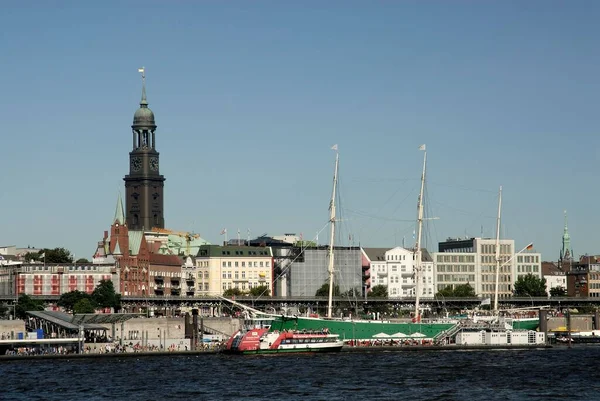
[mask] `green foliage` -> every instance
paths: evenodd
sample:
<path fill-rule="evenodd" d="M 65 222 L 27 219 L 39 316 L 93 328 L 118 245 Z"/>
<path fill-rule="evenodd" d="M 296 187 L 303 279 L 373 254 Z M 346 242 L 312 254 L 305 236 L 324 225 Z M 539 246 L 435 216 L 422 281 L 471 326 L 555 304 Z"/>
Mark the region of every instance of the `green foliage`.
<path fill-rule="evenodd" d="M 39 261 L 39 258 L 40 254 L 36 252 L 26 252 L 22 257 L 23 260 L 28 263 L 28 262 L 35 261 Z"/>
<path fill-rule="evenodd" d="M 387 298 L 388 296 L 388 291 L 387 286 L 383 285 L 377 285 L 373 287 L 372 288 L 370 292 L 369 292 L 367 296 L 370 297 L 383 298 Z"/>
<path fill-rule="evenodd" d="M 73 313 L 80 314 L 90 313 L 94 313 L 96 308 L 93 302 L 90 298 L 80 298 L 74 305 L 73 309 Z"/>
<path fill-rule="evenodd" d="M 438 292 L 436 296 L 441 296 L 447 298 L 453 297 L 458 298 L 475 297 L 475 291 L 473 287 L 468 283 L 464 284 L 458 285 L 454 287 L 448 286 Z"/>
<path fill-rule="evenodd" d="M 223 292 L 223 296 L 226 297 L 238 296 L 243 295 L 243 292 L 238 288 L 230 288 L 232 289 L 228 289 Z"/>
<path fill-rule="evenodd" d="M 567 296 L 567 292 L 565 288 L 563 287 L 554 287 L 550 289 L 550 295 L 553 297 L 563 297 Z"/>
<path fill-rule="evenodd" d="M 324 283 L 316 292 L 315 296 L 320 297 L 328 297 L 329 295 L 329 283 Z M 338 285 L 334 285 L 333 290 L 333 296 L 336 297 L 340 295 L 340 290 Z"/>
<path fill-rule="evenodd" d="M 26 311 L 44 311 L 44 306 L 43 301 L 34 299 L 27 295 L 23 294 L 19 296 L 15 310 L 16 316 L 18 318 L 23 319 L 27 318 Z"/>
<path fill-rule="evenodd" d="M 271 293 L 269 288 L 264 285 L 256 287 L 252 288 L 249 290 L 249 294 L 256 297 L 261 296 L 270 296 Z"/>
<path fill-rule="evenodd" d="M 39 252 L 34 260 L 47 263 L 73 263 L 73 257 L 67 249 L 60 247 L 57 248 L 51 249 L 45 248 L 40 251 Z M 27 257 L 28 254 L 24 255 Z"/>
<path fill-rule="evenodd" d="M 347 291 L 340 294 L 341 297 L 346 298 L 360 298 L 362 297 L 362 293 L 360 288 L 352 288 Z"/>
<path fill-rule="evenodd" d="M 530 273 L 525 276 L 520 276 L 517 280 L 514 285 L 514 296 L 519 297 L 525 296 L 538 297 L 542 297 L 547 295 L 546 290 L 546 280 L 542 278 L 542 279 L 539 278 Z"/>
<path fill-rule="evenodd" d="M 9 308 L 7 304 L 2 303 L 1 305 L 0 303 L 0 319 L 1 319 L 5 317 L 9 310 Z"/>
<path fill-rule="evenodd" d="M 68 312 L 74 312 L 74 307 L 80 300 L 86 299 L 91 301 L 92 299 L 90 295 L 84 292 L 79 291 L 75 290 L 70 292 L 62 294 L 58 300 L 57 305 L 63 308 Z"/>
<path fill-rule="evenodd" d="M 80 263 L 84 264 L 86 263 L 90 263 L 90 261 L 88 259 L 84 258 L 81 258 L 77 259 L 76 263 Z"/>
<path fill-rule="evenodd" d="M 113 308 L 116 312 L 119 308 L 120 310 L 121 298 L 120 294 L 117 294 L 114 288 L 114 283 L 110 280 L 101 280 L 100 282 L 94 290 L 91 297 L 93 301 L 98 307 L 105 308 Z"/>

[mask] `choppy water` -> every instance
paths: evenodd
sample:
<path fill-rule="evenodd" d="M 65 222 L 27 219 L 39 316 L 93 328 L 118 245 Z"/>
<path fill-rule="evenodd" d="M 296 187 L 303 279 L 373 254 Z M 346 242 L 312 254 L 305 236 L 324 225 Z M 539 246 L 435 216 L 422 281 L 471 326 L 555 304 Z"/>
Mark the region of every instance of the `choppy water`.
<path fill-rule="evenodd" d="M 257 400 L 465 400 L 600 400 L 600 346 L 580 346 L 572 349 L 560 348 L 541 350 L 479 351 L 449 351 L 317 354 L 313 355 L 236 356 L 212 355 L 165 357 L 6 361 L 0 362 L 0 399 L 5 400 L 234 400 L 242 399 Z"/>

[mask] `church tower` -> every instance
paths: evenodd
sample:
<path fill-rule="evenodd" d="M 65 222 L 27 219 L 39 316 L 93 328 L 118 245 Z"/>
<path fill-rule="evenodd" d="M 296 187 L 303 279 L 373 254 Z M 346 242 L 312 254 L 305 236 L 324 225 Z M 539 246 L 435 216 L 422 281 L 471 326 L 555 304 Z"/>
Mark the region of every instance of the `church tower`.
<path fill-rule="evenodd" d="M 569 267 L 570 271 L 570 265 L 573 259 L 573 254 L 570 237 L 568 230 L 567 217 L 567 212 L 565 209 L 564 214 L 564 227 L 562 239 L 562 247 L 560 252 L 559 261 L 563 269 Z"/>
<path fill-rule="evenodd" d="M 155 123 L 154 113 L 148 107 L 145 86 L 145 70 L 142 68 L 138 71 L 142 73 L 142 96 L 139 109 L 135 112 L 132 125 L 133 147 L 129 159 L 130 163 L 129 174 L 124 177 L 126 198 L 126 222 L 129 230 L 149 230 L 155 227 L 164 229 L 164 206 L 163 191 L 165 178 L 159 172 L 159 154 L 156 148 L 155 132 L 157 127 Z"/>

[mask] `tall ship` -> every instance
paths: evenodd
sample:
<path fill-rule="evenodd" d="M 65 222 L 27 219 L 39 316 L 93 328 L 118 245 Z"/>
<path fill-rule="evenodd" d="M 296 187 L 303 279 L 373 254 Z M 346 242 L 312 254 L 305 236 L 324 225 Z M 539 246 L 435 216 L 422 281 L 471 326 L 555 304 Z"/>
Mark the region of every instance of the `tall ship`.
<path fill-rule="evenodd" d="M 330 239 L 328 257 L 328 275 L 329 287 L 327 313 L 327 317 L 295 316 L 278 315 L 273 317 L 270 330 L 298 330 L 311 331 L 326 330 L 330 333 L 339 335 L 342 340 L 351 344 L 378 341 L 398 343 L 421 344 L 435 343 L 442 344 L 457 342 L 463 344 L 495 344 L 506 343 L 539 344 L 545 341 L 543 333 L 534 333 L 539 324 L 539 318 L 511 318 L 507 316 L 500 316 L 498 309 L 498 278 L 496 278 L 496 290 L 493 315 L 484 320 L 462 319 L 423 319 L 421 315 L 420 300 L 421 293 L 422 253 L 421 241 L 424 216 L 424 192 L 426 175 L 427 157 L 426 148 L 424 144 L 418 148 L 424 152 L 419 196 L 417 206 L 417 228 L 416 243 L 413 250 L 414 258 L 415 305 L 412 321 L 366 320 L 347 318 L 336 318 L 332 317 L 335 262 L 333 249 L 336 229 L 336 197 L 339 163 L 339 154 L 337 145 L 333 147 L 336 152 L 332 196 L 329 209 Z M 500 190 L 498 210 L 498 219 L 497 242 L 499 241 L 501 194 Z M 499 255 L 496 255 L 496 271 L 499 271 Z"/>
<path fill-rule="evenodd" d="M 424 154 L 420 191 L 417 208 L 417 238 L 414 253 L 415 260 L 414 275 L 416 298 L 413 318 L 411 322 L 401 322 L 381 320 L 368 320 L 336 318 L 332 317 L 333 307 L 333 297 L 335 266 L 334 249 L 334 241 L 336 230 L 336 197 L 339 163 L 339 152 L 336 144 L 333 148 L 336 153 L 332 195 L 329 208 L 330 214 L 329 219 L 330 229 L 328 259 L 328 269 L 329 287 L 327 313 L 327 317 L 286 316 L 285 315 L 275 316 L 271 326 L 271 330 L 327 330 L 331 333 L 339 335 L 345 342 L 354 343 L 365 341 L 393 341 L 400 342 L 409 341 L 413 343 L 437 342 L 450 335 L 454 334 L 458 324 L 458 320 L 430 320 L 422 319 L 420 311 L 421 253 L 421 246 L 423 215 L 423 197 L 425 182 L 427 157 L 425 144 L 420 147 Z"/>

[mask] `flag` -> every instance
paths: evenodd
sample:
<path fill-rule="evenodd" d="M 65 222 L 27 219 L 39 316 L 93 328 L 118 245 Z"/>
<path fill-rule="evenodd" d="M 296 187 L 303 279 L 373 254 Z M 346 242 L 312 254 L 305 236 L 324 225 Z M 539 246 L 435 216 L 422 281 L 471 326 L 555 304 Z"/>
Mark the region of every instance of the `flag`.
<path fill-rule="evenodd" d="M 481 303 L 480 306 L 489 305 L 491 305 L 491 299 L 489 298 L 484 299 Z"/>
<path fill-rule="evenodd" d="M 38 257 L 42 258 L 45 258 L 46 254 L 45 256 L 45 252 L 43 253 Z"/>
<path fill-rule="evenodd" d="M 533 243 L 529 244 L 526 248 L 526 250 L 530 250 L 533 249 Z"/>
<path fill-rule="evenodd" d="M 143 73 L 145 72 L 145 68 L 143 67 L 141 68 L 140 69 L 139 67 L 138 72 Z"/>
<path fill-rule="evenodd" d="M 221 229 L 220 235 L 223 235 L 227 233 L 227 229 L 225 227 L 222 231 Z"/>
<path fill-rule="evenodd" d="M 338 149 L 338 144 L 336 144 L 332 146 L 331 149 L 337 151 Z"/>
<path fill-rule="evenodd" d="M 419 150 L 421 150 L 425 151 L 426 150 L 426 146 L 427 145 L 423 144 L 419 146 Z"/>

